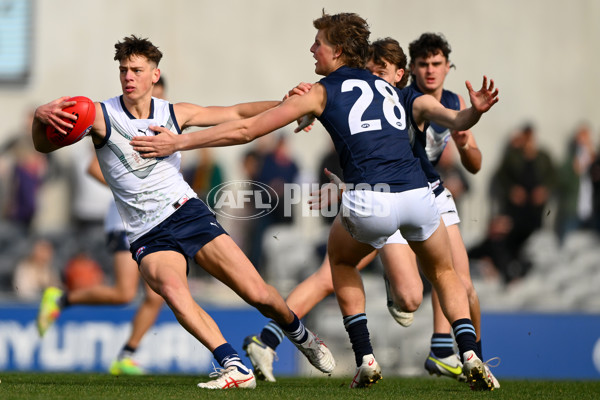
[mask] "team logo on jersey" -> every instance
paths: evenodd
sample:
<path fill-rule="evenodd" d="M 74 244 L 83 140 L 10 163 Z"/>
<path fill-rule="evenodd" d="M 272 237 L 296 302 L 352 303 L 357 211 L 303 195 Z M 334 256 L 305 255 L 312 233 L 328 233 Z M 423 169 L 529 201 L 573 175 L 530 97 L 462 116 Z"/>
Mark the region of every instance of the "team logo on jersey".
<path fill-rule="evenodd" d="M 212 205 L 211 210 L 216 214 L 223 217 L 234 219 L 248 220 L 263 217 L 273 212 L 279 203 L 279 198 L 274 189 L 267 185 L 256 181 L 246 180 L 225 182 L 213 188 L 207 195 L 207 203 Z"/>

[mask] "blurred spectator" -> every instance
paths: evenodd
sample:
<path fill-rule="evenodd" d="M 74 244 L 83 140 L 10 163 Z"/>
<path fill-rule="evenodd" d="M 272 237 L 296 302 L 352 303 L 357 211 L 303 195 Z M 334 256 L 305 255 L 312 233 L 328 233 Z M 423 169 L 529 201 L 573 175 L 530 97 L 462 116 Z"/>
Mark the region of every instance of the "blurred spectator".
<path fill-rule="evenodd" d="M 586 123 L 581 123 L 569 140 L 566 159 L 558 172 L 557 193 L 558 207 L 555 227 L 560 243 L 562 243 L 566 235 L 573 230 L 592 228 L 592 201 L 593 189 L 590 174 L 590 168 L 596 156 L 590 126 Z"/>
<path fill-rule="evenodd" d="M 207 199 L 207 195 L 211 189 L 223 183 L 223 174 L 222 169 L 218 163 L 214 160 L 213 153 L 214 150 L 210 148 L 203 148 L 196 150 L 197 161 L 193 166 L 184 170 L 184 178 L 190 185 L 194 191 L 198 194 L 199 198 L 206 202 L 209 207 L 214 208 L 214 199 Z"/>
<path fill-rule="evenodd" d="M 262 166 L 263 160 L 263 156 L 259 150 L 252 149 L 245 152 L 243 156 L 242 162 L 242 166 L 244 173 L 246 179 L 255 181 L 258 179 Z"/>
<path fill-rule="evenodd" d="M 15 268 L 13 278 L 13 286 L 16 296 L 25 300 L 38 300 L 46 287 L 60 285 L 60 281 L 59 276 L 53 266 L 54 249 L 52 244 L 46 240 L 40 239 L 34 243 L 29 255 L 20 261 Z"/>
<path fill-rule="evenodd" d="M 317 171 L 319 178 L 319 188 L 326 184 L 330 182 L 328 176 L 324 173 L 325 168 L 339 177 L 343 182 L 343 177 L 342 170 L 340 165 L 339 158 L 332 141 L 329 141 L 329 147 L 328 151 L 324 154 L 322 158 Z M 332 225 L 335 216 L 331 217 L 323 216 L 324 222 L 328 225 Z M 339 207 L 337 204 L 331 207 Z M 332 209 L 327 209 L 328 212 Z"/>
<path fill-rule="evenodd" d="M 84 251 L 97 261 L 108 271 L 112 271 L 112 258 L 105 250 L 104 219 L 113 196 L 109 188 L 92 177 L 88 173 L 88 167 L 94 156 L 93 144 L 89 138 L 85 138 L 72 146 L 72 155 L 70 167 L 70 177 L 72 206 L 70 207 L 72 224 L 78 244 L 77 251 Z"/>
<path fill-rule="evenodd" d="M 329 141 L 328 151 L 323 155 L 317 170 L 317 175 L 319 179 L 319 185 L 320 189 L 324 185 L 331 182 L 325 173 L 325 168 L 335 174 L 343 181 L 343 175 L 338 155 L 335 149 L 333 142 Z M 339 204 L 335 204 L 326 209 L 324 209 L 325 213 L 321 213 L 322 220 L 325 225 L 329 226 L 333 223 L 335 216 L 329 216 L 332 211 L 339 210 Z M 327 236 L 325 236 L 322 241 L 316 243 L 315 251 L 318 259 L 322 259 L 326 256 L 327 250 Z"/>
<path fill-rule="evenodd" d="M 23 230 L 25 234 L 31 233 L 31 227 L 38 208 L 39 191 L 49 171 L 49 160 L 48 155 L 37 152 L 34 148 L 30 133 L 33 116 L 33 110 L 27 110 L 21 131 L 13 135 L 0 150 L 5 166 L 7 176 L 2 181 L 2 192 L 6 194 L 3 206 L 3 216 L 17 227 Z"/>
<path fill-rule="evenodd" d="M 284 199 L 284 185 L 297 182 L 299 171 L 297 164 L 290 154 L 286 137 L 282 134 L 277 139 L 273 150 L 264 155 L 261 170 L 258 177 L 258 181 L 267 185 L 273 189 L 278 196 L 281 203 Z M 291 215 L 285 215 L 283 204 L 280 204 L 273 212 L 269 214 L 270 224 L 291 224 L 293 220 Z M 276 206 L 273 202 L 272 206 Z"/>
<path fill-rule="evenodd" d="M 469 251 L 469 257 L 476 259 L 489 259 L 505 282 L 509 283 L 525 275 L 531 267 L 531 261 L 525 258 L 521 251 L 527 239 L 536 231 L 542 227 L 545 206 L 554 188 L 555 182 L 555 170 L 554 165 L 548 153 L 538 147 L 533 125 L 527 124 L 511 138 L 500 164 L 492 180 L 491 189 L 492 199 L 497 209 L 492 213 L 487 236 L 484 241 Z"/>
<path fill-rule="evenodd" d="M 261 154 L 262 161 L 260 169 L 256 180 L 267 185 L 277 194 L 279 203 L 278 207 L 274 202 L 278 200 L 272 197 L 270 202 L 265 196 L 261 204 L 270 204 L 274 207 L 274 211 L 262 217 L 255 220 L 251 227 L 252 231 L 248 234 L 251 242 L 249 258 L 255 267 L 260 270 L 260 266 L 264 264 L 263 255 L 263 247 L 264 233 L 272 224 L 291 224 L 293 221 L 292 215 L 285 215 L 284 198 L 284 185 L 296 182 L 299 173 L 299 169 L 296 162 L 291 156 L 287 145 L 285 136 L 282 134 L 278 136 L 273 135 L 271 138 L 264 137 L 271 140 L 275 136 L 275 142 L 272 148 Z M 264 142 L 260 144 L 264 147 Z"/>
<path fill-rule="evenodd" d="M 254 234 L 257 222 L 252 216 L 256 215 L 256 211 L 255 202 L 251 202 L 244 203 L 244 207 L 229 211 L 238 217 L 233 225 L 228 230 L 238 245 L 247 256 L 251 254 L 254 243 Z M 262 152 L 254 146 L 248 146 L 250 150 L 247 150 L 243 153 L 241 161 L 241 167 L 243 176 L 243 180 L 253 181 L 257 181 L 262 168 L 263 156 Z"/>
<path fill-rule="evenodd" d="M 592 220 L 591 225 L 597 234 L 600 234 L 600 149 L 596 154 L 595 158 L 590 167 L 589 173 L 592 186 Z"/>

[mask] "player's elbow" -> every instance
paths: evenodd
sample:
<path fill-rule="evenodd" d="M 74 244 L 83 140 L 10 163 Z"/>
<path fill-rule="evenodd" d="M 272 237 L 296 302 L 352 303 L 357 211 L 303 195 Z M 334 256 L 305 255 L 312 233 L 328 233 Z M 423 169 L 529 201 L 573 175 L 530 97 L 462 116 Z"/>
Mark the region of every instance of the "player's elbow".
<path fill-rule="evenodd" d="M 238 130 L 237 135 L 237 140 L 239 144 L 245 144 L 249 143 L 253 141 L 260 136 L 257 132 L 251 129 L 247 126 L 243 126 Z"/>

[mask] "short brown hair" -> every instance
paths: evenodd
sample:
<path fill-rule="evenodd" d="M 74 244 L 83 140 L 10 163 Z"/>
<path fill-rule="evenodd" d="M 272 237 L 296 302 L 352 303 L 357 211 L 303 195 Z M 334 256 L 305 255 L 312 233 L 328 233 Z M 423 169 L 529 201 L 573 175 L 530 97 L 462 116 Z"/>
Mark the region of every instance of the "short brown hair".
<path fill-rule="evenodd" d="M 400 81 L 396 83 L 396 87 L 401 89 L 405 87 L 407 83 L 409 75 L 406 70 L 407 63 L 407 57 L 399 43 L 399 42 L 392 38 L 388 37 L 387 38 L 375 40 L 370 47 L 370 51 L 369 60 L 372 60 L 374 64 L 385 68 L 387 62 L 394 64 L 399 69 L 405 70 L 404 74 Z"/>
<path fill-rule="evenodd" d="M 140 38 L 134 35 L 123 38 L 123 41 L 115 43 L 115 53 L 114 60 L 118 61 L 122 61 L 131 57 L 132 56 L 142 56 L 153 62 L 158 66 L 159 63 L 163 55 L 161 51 L 151 42 L 146 38 Z"/>
<path fill-rule="evenodd" d="M 370 30 L 366 20 L 354 13 L 342 13 L 333 15 L 329 15 L 324 12 L 321 17 L 313 21 L 313 24 L 316 29 L 324 31 L 325 37 L 331 45 L 341 47 L 343 60 L 348 67 L 360 68 L 364 68 L 368 60 Z"/>
<path fill-rule="evenodd" d="M 414 63 L 415 59 L 419 57 L 426 58 L 440 53 L 448 60 L 451 52 L 451 48 L 444 36 L 440 32 L 439 34 L 433 33 L 423 33 L 420 37 L 409 44 L 409 52 L 411 60 L 411 63 Z"/>

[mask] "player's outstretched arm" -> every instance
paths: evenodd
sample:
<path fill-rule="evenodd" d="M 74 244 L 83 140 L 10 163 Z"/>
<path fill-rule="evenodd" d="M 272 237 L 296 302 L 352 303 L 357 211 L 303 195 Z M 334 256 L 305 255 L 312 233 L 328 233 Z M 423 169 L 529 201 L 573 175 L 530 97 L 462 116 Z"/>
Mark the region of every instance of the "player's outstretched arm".
<path fill-rule="evenodd" d="M 278 106 L 253 117 L 241 120 L 231 121 L 203 130 L 180 135 L 175 135 L 165 128 L 156 126 L 150 126 L 153 130 L 161 134 L 154 136 L 135 136 L 130 143 L 144 158 L 161 157 L 170 155 L 177 151 L 188 150 L 205 147 L 222 147 L 248 143 L 279 128 L 283 127 L 309 113 L 320 113 L 324 106 L 324 90 L 321 85 L 315 85 L 310 92 L 302 96 L 292 96 Z"/>
<path fill-rule="evenodd" d="M 316 118 L 314 114 L 308 114 L 303 116 L 297 121 L 298 125 L 294 130 L 294 133 L 297 133 L 301 131 L 309 132 L 312 128 L 314 124 Z M 294 95 L 303 95 L 309 92 L 313 85 L 312 83 L 301 82 L 297 86 L 290 90 L 288 94 L 285 96 L 284 100 Z"/>
<path fill-rule="evenodd" d="M 460 131 L 468 130 L 478 122 L 482 114 L 490 109 L 494 104 L 498 102 L 498 89 L 494 89 L 494 83 L 492 79 L 488 85 L 487 78 L 484 75 L 482 87 L 478 92 L 474 91 L 470 83 L 466 82 L 470 97 L 472 106 L 463 110 L 457 111 L 445 108 L 437 99 L 429 95 L 424 95 L 417 98 L 413 104 L 413 116 L 416 123 L 421 127 L 425 121 L 431 121 L 450 129 Z"/>
<path fill-rule="evenodd" d="M 46 136 L 46 126 L 51 126 L 63 134 L 67 133 L 67 129 L 73 128 L 73 125 L 63 120 L 65 118 L 75 121 L 77 117 L 69 113 L 63 111 L 64 108 L 75 105 L 76 101 L 65 101 L 71 97 L 65 96 L 38 107 L 35 111 L 32 126 L 32 138 L 36 150 L 43 153 L 49 153 L 61 147 L 50 142 Z"/>
<path fill-rule="evenodd" d="M 198 127 L 205 127 L 212 126 L 229 121 L 247 118 L 257 115 L 280 104 L 280 101 L 260 101 L 256 102 L 241 103 L 231 106 L 212 106 L 204 107 L 189 103 L 180 103 L 174 104 L 174 109 L 178 120 L 182 125 L 182 129 L 193 126 Z"/>

